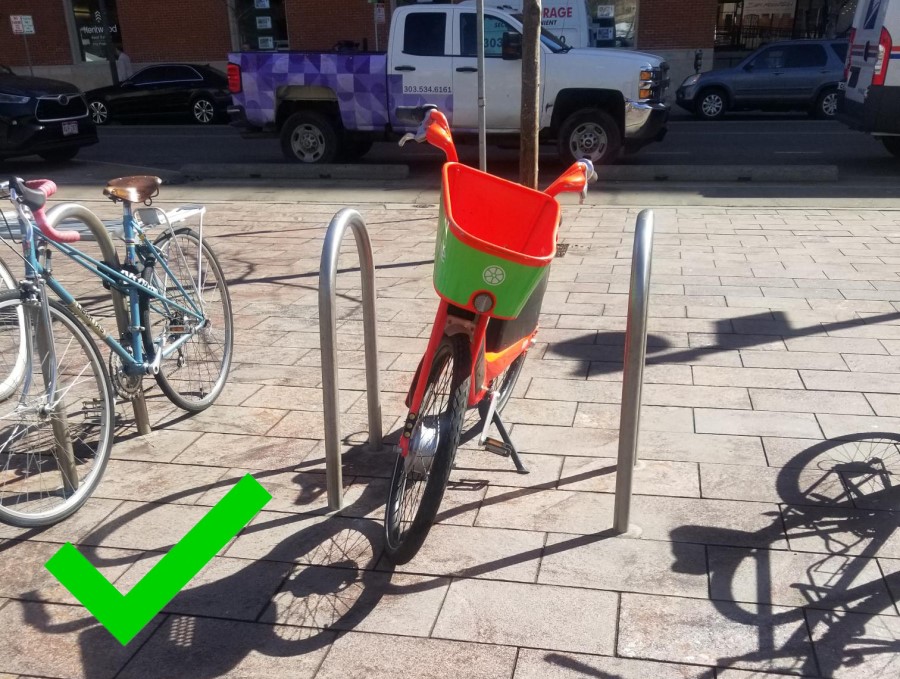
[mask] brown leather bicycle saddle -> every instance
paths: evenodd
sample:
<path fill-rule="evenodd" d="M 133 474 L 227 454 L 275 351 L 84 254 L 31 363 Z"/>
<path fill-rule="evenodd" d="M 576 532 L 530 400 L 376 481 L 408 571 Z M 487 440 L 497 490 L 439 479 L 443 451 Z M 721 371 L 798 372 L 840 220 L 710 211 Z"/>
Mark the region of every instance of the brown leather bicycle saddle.
<path fill-rule="evenodd" d="M 131 203 L 142 203 L 158 194 L 162 179 L 154 176 L 130 176 L 110 180 L 102 193 L 114 200 L 119 200 Z"/>

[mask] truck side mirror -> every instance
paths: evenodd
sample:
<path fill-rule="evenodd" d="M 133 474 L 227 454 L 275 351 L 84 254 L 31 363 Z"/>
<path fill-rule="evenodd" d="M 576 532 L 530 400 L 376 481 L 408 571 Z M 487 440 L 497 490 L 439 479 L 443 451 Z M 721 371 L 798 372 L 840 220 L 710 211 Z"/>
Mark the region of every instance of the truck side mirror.
<path fill-rule="evenodd" d="M 503 60 L 518 60 L 522 59 L 522 34 L 515 32 L 504 32 L 502 38 L 502 48 L 501 55 Z"/>

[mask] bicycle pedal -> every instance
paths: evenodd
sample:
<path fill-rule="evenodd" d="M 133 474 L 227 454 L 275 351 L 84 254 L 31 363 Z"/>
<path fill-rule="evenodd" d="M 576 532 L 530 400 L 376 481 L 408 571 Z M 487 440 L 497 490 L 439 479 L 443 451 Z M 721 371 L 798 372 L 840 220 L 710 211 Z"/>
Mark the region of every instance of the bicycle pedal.
<path fill-rule="evenodd" d="M 512 447 L 502 441 L 491 437 L 487 437 L 483 445 L 486 451 L 506 457 L 511 455 L 512 451 Z"/>

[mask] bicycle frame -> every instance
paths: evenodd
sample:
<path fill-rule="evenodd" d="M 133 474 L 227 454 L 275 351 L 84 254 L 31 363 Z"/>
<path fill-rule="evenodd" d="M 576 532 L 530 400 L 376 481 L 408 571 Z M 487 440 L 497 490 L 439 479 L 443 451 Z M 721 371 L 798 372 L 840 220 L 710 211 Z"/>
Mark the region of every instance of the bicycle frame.
<path fill-rule="evenodd" d="M 168 357 L 191 338 L 202 326 L 205 321 L 204 314 L 171 271 L 165 259 L 149 240 L 135 218 L 129 204 L 124 203 L 123 222 L 126 250 L 125 267 L 134 268 L 136 263 L 158 262 L 191 307 L 187 308 L 167 297 L 147 281 L 125 268 L 119 271 L 69 245 L 47 239 L 33 222 L 25 206 L 14 200 L 22 237 L 22 248 L 26 266 L 26 280 L 36 284 L 41 280 L 56 294 L 75 316 L 103 341 L 106 346 L 120 358 L 127 374 L 144 374 L 158 371 L 162 359 Z M 50 246 L 59 251 L 128 297 L 130 347 L 126 348 L 94 319 L 52 274 L 50 266 L 51 252 Z M 161 302 L 168 309 L 176 310 L 192 321 L 191 328 L 170 344 L 160 343 L 151 364 L 146 361 L 140 331 L 140 305 L 142 298 Z M 39 252 L 43 253 L 47 266 L 40 262 Z"/>

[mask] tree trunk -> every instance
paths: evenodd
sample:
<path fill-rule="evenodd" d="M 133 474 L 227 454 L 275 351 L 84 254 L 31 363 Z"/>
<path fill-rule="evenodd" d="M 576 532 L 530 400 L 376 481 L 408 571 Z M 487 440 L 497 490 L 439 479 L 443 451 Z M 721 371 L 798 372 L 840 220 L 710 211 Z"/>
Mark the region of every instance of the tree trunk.
<path fill-rule="evenodd" d="M 540 105 L 540 58 L 541 0 L 523 0 L 523 40 L 522 75 L 521 120 L 520 171 L 520 183 L 528 187 L 536 189 L 538 180 L 538 140 Z"/>

